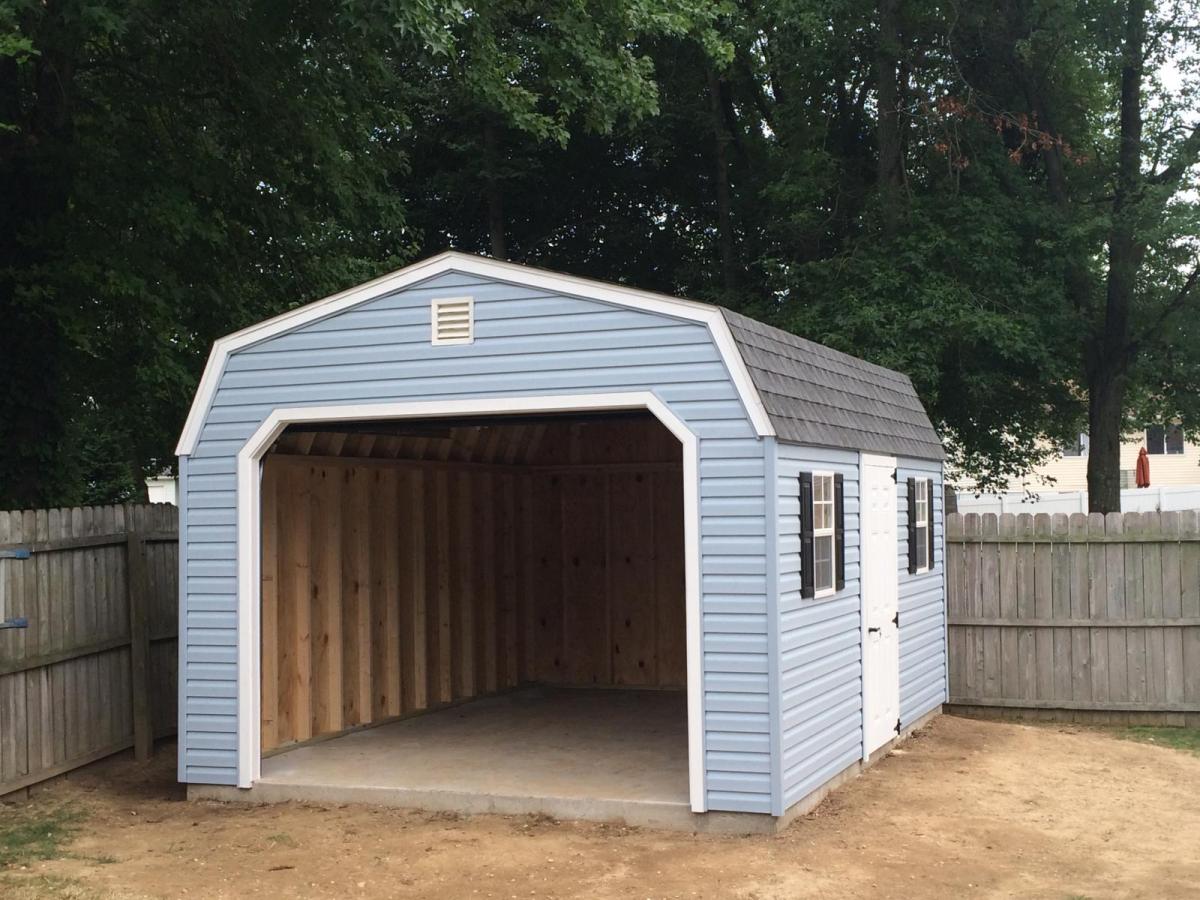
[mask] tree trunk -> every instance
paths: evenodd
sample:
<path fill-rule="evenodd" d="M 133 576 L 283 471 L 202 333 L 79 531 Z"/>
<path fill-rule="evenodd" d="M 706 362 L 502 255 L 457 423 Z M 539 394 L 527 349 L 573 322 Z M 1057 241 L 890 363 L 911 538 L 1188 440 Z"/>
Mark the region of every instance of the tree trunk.
<path fill-rule="evenodd" d="M 878 113 L 877 137 L 878 145 L 877 180 L 880 199 L 883 231 L 886 237 L 893 237 L 898 231 L 904 175 L 903 149 L 899 113 L 899 57 L 902 37 L 899 30 L 898 0 L 879 0 L 878 8 L 879 34 L 876 55 L 876 66 Z"/>
<path fill-rule="evenodd" d="M 1125 376 L 1118 375 L 1110 380 L 1098 380 L 1089 386 L 1089 438 L 1087 476 L 1089 511 L 1104 513 L 1121 511 L 1120 452 L 1124 420 Z"/>
<path fill-rule="evenodd" d="M 1126 10 L 1125 40 L 1123 45 L 1119 121 L 1120 137 L 1111 224 L 1108 239 L 1108 267 L 1103 322 L 1098 332 L 1090 339 L 1087 356 L 1090 443 L 1088 469 L 1089 509 L 1094 512 L 1120 512 L 1119 455 L 1124 419 L 1126 373 L 1132 357 L 1131 321 L 1138 274 L 1145 254 L 1145 245 L 1138 237 L 1137 208 L 1142 193 L 1142 83 L 1146 19 L 1146 0 L 1130 0 Z"/>
<path fill-rule="evenodd" d="M 128 463 L 132 486 L 132 492 L 129 498 L 129 502 L 138 503 L 149 503 L 148 486 L 146 480 L 144 467 L 141 459 L 135 453 L 130 456 Z"/>
<path fill-rule="evenodd" d="M 714 70 L 710 68 L 708 72 L 708 81 L 714 138 L 716 195 L 718 216 L 718 245 L 723 286 L 728 291 L 734 290 L 737 282 L 729 176 L 728 148 L 731 137 L 725 125 L 721 82 Z"/>
<path fill-rule="evenodd" d="M 494 258 L 504 260 L 508 258 L 505 231 L 505 222 L 502 185 L 500 184 L 498 139 L 495 125 L 489 122 L 485 125 L 483 134 L 486 160 L 485 187 L 487 206 L 488 226 L 491 254 Z"/>

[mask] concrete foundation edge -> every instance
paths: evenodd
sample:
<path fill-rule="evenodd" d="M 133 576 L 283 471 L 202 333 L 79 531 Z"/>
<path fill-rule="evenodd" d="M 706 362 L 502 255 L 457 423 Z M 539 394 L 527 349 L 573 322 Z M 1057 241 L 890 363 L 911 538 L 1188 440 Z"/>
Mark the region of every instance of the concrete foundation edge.
<path fill-rule="evenodd" d="M 509 816 L 542 815 L 558 819 L 621 823 L 632 826 L 724 834 L 762 834 L 775 832 L 774 820 L 770 816 L 751 813 L 717 812 L 694 814 L 686 804 L 657 803 L 617 800 L 489 795 L 471 792 L 409 790 L 393 788 L 306 785 L 260 782 L 250 789 L 214 785 L 188 784 L 188 800 L 210 800 L 261 805 L 292 801 L 297 802 L 339 804 L 353 803 L 470 815 L 488 814 Z"/>
<path fill-rule="evenodd" d="M 855 762 L 790 807 L 778 818 L 766 814 L 713 811 L 695 815 L 686 804 L 656 803 L 617 800 L 491 795 L 467 792 L 398 789 L 393 787 L 296 785 L 263 781 L 248 789 L 220 785 L 188 784 L 187 799 L 260 805 L 287 802 L 342 804 L 353 803 L 470 815 L 487 814 L 515 816 L 544 814 L 557 819 L 622 823 L 630 826 L 718 834 L 774 834 L 815 809 L 830 792 L 858 775 L 942 712 L 940 705 L 908 725 L 897 737 L 873 753 L 870 760 Z"/>

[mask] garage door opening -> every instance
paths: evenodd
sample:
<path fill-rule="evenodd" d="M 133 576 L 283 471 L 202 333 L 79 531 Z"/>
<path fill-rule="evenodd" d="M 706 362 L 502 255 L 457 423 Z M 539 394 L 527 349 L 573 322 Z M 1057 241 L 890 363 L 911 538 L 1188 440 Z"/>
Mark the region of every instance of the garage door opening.
<path fill-rule="evenodd" d="M 660 803 L 686 809 L 689 799 L 683 477 L 681 442 L 648 411 L 632 411 L 289 424 L 263 458 L 261 504 L 261 775 L 257 787 L 308 785 L 346 798 L 425 807 L 580 815 L 577 802 Z"/>

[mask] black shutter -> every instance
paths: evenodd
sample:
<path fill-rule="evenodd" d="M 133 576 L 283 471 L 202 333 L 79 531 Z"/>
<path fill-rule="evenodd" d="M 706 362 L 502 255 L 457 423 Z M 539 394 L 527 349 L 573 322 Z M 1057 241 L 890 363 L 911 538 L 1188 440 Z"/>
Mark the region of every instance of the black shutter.
<path fill-rule="evenodd" d="M 917 544 L 916 493 L 917 479 L 910 477 L 907 481 L 907 536 L 908 558 L 908 572 L 914 575 L 919 567 L 920 549 Z"/>
<path fill-rule="evenodd" d="M 935 554 L 935 521 L 933 493 L 935 482 L 931 479 L 926 480 L 927 492 L 927 567 L 931 572 L 934 568 Z"/>
<path fill-rule="evenodd" d="M 834 522 L 836 551 L 835 555 L 836 563 L 836 590 L 841 591 L 845 585 L 845 534 L 843 500 L 844 492 L 843 475 L 837 472 L 834 476 Z"/>
<path fill-rule="evenodd" d="M 813 491 L 812 474 L 808 472 L 800 472 L 799 477 L 801 544 L 801 593 L 803 598 L 812 598 L 815 594 L 814 586 L 813 511 Z"/>

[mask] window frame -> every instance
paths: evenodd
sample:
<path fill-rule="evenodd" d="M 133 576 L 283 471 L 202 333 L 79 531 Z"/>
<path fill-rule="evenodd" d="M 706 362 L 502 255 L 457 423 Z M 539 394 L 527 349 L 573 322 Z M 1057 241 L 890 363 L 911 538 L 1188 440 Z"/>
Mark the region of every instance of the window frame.
<path fill-rule="evenodd" d="M 1184 455 L 1186 448 L 1186 443 L 1182 425 L 1178 423 L 1171 423 L 1164 427 L 1164 455 Z M 1177 449 L 1172 448 L 1174 443 Z"/>
<path fill-rule="evenodd" d="M 1079 433 L 1076 437 L 1073 443 L 1063 448 L 1062 457 L 1071 459 L 1078 458 L 1086 458 L 1088 455 L 1088 437 L 1087 433 Z"/>
<path fill-rule="evenodd" d="M 812 479 L 812 507 L 811 512 L 813 527 L 812 531 L 813 551 L 813 600 L 835 595 L 838 591 L 837 582 L 837 546 L 836 525 L 837 521 L 835 478 L 833 471 L 815 471 L 811 473 Z M 830 580 L 828 588 L 818 585 L 816 574 L 816 549 L 818 540 L 828 536 L 830 545 Z M 828 507 L 827 527 L 818 527 L 817 506 Z M 827 497 L 818 501 L 818 481 L 827 480 Z"/>
<path fill-rule="evenodd" d="M 1144 435 L 1145 443 L 1145 447 L 1148 455 L 1165 455 L 1166 451 L 1166 427 L 1163 425 L 1153 424 L 1146 426 Z M 1152 438 L 1151 433 L 1157 430 L 1157 439 Z M 1153 448 L 1156 443 L 1159 449 Z"/>
<path fill-rule="evenodd" d="M 932 568 L 928 547 L 930 542 L 928 530 L 931 526 L 930 519 L 930 513 L 932 480 L 927 478 L 917 478 L 914 483 L 915 494 L 914 499 L 914 538 L 918 544 L 918 556 L 919 562 L 914 574 L 922 574 L 930 572 Z M 922 505 L 924 505 L 924 519 L 922 519 Z"/>

